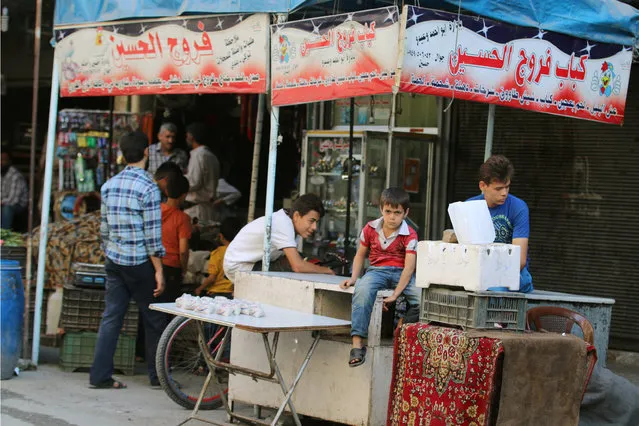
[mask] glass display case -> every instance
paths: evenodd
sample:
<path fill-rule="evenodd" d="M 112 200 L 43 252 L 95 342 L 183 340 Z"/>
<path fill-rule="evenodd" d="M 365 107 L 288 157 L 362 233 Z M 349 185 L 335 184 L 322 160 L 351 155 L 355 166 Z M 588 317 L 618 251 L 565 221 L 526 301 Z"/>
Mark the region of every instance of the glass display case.
<path fill-rule="evenodd" d="M 354 132 L 352 156 L 352 183 L 350 187 L 350 209 L 349 230 L 346 229 L 347 223 L 349 148 L 349 133 L 338 131 L 309 131 L 305 133 L 302 156 L 303 160 L 301 174 L 300 193 L 316 193 L 323 201 L 326 213 L 312 241 L 304 241 L 302 250 L 305 255 L 321 256 L 330 251 L 344 252 L 346 246 L 351 254 L 357 247 L 357 238 L 364 223 L 379 217 L 379 198 L 386 182 L 387 133 Z"/>

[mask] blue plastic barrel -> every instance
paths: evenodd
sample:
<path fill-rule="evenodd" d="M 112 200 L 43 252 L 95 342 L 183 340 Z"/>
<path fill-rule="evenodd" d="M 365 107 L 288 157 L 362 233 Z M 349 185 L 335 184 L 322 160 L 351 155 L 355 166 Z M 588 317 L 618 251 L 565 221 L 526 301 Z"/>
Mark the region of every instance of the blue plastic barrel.
<path fill-rule="evenodd" d="M 22 346 L 23 321 L 24 307 L 24 293 L 23 284 L 21 278 L 21 271 L 19 262 L 12 260 L 0 260 L 0 297 L 1 301 L 0 312 L 0 325 L 1 333 L 0 337 L 1 357 L 1 366 L 0 379 L 4 380 L 12 378 L 14 370 L 18 363 Z"/>

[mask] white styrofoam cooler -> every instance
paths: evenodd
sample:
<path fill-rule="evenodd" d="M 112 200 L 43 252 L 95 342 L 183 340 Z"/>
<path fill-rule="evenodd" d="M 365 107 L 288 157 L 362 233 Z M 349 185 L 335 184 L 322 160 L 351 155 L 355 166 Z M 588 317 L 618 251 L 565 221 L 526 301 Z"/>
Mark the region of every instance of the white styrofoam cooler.
<path fill-rule="evenodd" d="M 445 243 L 440 241 L 419 241 L 417 248 L 416 287 L 428 287 L 432 284 L 463 287 L 467 291 L 484 291 L 491 287 L 506 287 L 510 290 L 515 291 L 519 290 L 520 280 L 520 247 L 515 245 L 495 243 L 478 245 Z"/>

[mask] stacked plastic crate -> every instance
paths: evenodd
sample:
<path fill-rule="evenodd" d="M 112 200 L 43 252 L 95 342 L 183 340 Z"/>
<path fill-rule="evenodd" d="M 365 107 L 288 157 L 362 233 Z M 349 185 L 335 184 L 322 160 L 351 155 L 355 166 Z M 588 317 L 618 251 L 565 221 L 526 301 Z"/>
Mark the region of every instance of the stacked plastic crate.
<path fill-rule="evenodd" d="M 526 299 L 522 293 L 517 293 L 519 283 L 520 247 L 504 244 L 457 244 L 434 241 L 423 241 L 418 243 L 416 285 L 423 288 L 420 321 L 483 329 L 496 328 L 523 331 L 525 326 Z M 491 288 L 505 291 L 487 291 Z"/>
<path fill-rule="evenodd" d="M 445 236 L 456 235 L 450 242 L 438 241 L 422 241 L 417 245 L 416 287 L 423 287 L 420 317 L 421 322 L 430 322 L 482 329 L 496 328 L 523 331 L 525 327 L 525 317 L 527 301 L 522 293 L 518 293 L 520 282 L 520 267 L 521 249 L 517 245 L 493 243 L 496 237 L 496 232 L 485 200 L 459 202 L 449 205 L 448 212 L 456 234 L 445 232 Z"/>
<path fill-rule="evenodd" d="M 65 332 L 60 354 L 60 366 L 66 371 L 73 371 L 77 369 L 90 367 L 93 361 L 95 347 L 100 323 L 105 307 L 105 292 L 106 274 L 102 265 L 74 264 L 74 275 L 72 283 L 64 287 L 62 309 L 60 321 L 61 326 Z M 138 309 L 134 302 L 131 302 L 125 317 L 114 358 L 114 368 L 128 375 L 133 375 L 135 368 L 135 350 L 138 325 Z"/>

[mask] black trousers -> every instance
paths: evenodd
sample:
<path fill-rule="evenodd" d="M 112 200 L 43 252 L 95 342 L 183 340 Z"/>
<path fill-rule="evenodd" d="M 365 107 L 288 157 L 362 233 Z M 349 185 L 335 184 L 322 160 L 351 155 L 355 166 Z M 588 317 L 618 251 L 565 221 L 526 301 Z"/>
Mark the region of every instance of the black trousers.
<path fill-rule="evenodd" d="M 153 303 L 171 303 L 181 296 L 181 290 L 183 281 L 181 268 L 177 268 L 163 265 L 163 269 L 165 282 L 165 290 Z M 145 357 L 145 334 L 144 321 L 141 312 L 139 318 L 138 334 L 136 344 L 136 357 Z M 175 316 L 163 313 L 164 321 L 164 329 Z"/>
<path fill-rule="evenodd" d="M 112 377 L 114 366 L 113 359 L 126 312 L 131 298 L 135 300 L 144 323 L 146 356 L 149 378 L 153 381 L 157 379 L 157 375 L 155 367 L 155 355 L 158 342 L 165 325 L 165 317 L 163 313 L 150 310 L 149 305 L 157 301 L 153 296 L 153 292 L 156 286 L 154 269 L 150 261 L 134 266 L 124 266 L 118 265 L 107 259 L 105 266 L 106 276 L 105 310 L 99 328 L 93 363 L 90 373 L 90 384 L 99 385 Z"/>
<path fill-rule="evenodd" d="M 181 296 L 181 290 L 183 281 L 181 268 L 177 268 L 163 265 L 163 269 L 165 282 L 165 289 L 162 295 L 159 296 L 157 302 L 160 303 L 170 303 L 175 302 L 176 299 Z"/>
<path fill-rule="evenodd" d="M 158 298 L 158 303 L 173 303 L 176 299 L 182 295 L 181 291 L 183 282 L 182 269 L 163 265 L 163 269 L 165 282 L 165 290 Z M 174 316 L 169 314 L 164 314 L 165 318 L 165 326 L 169 324 L 173 320 Z"/>

